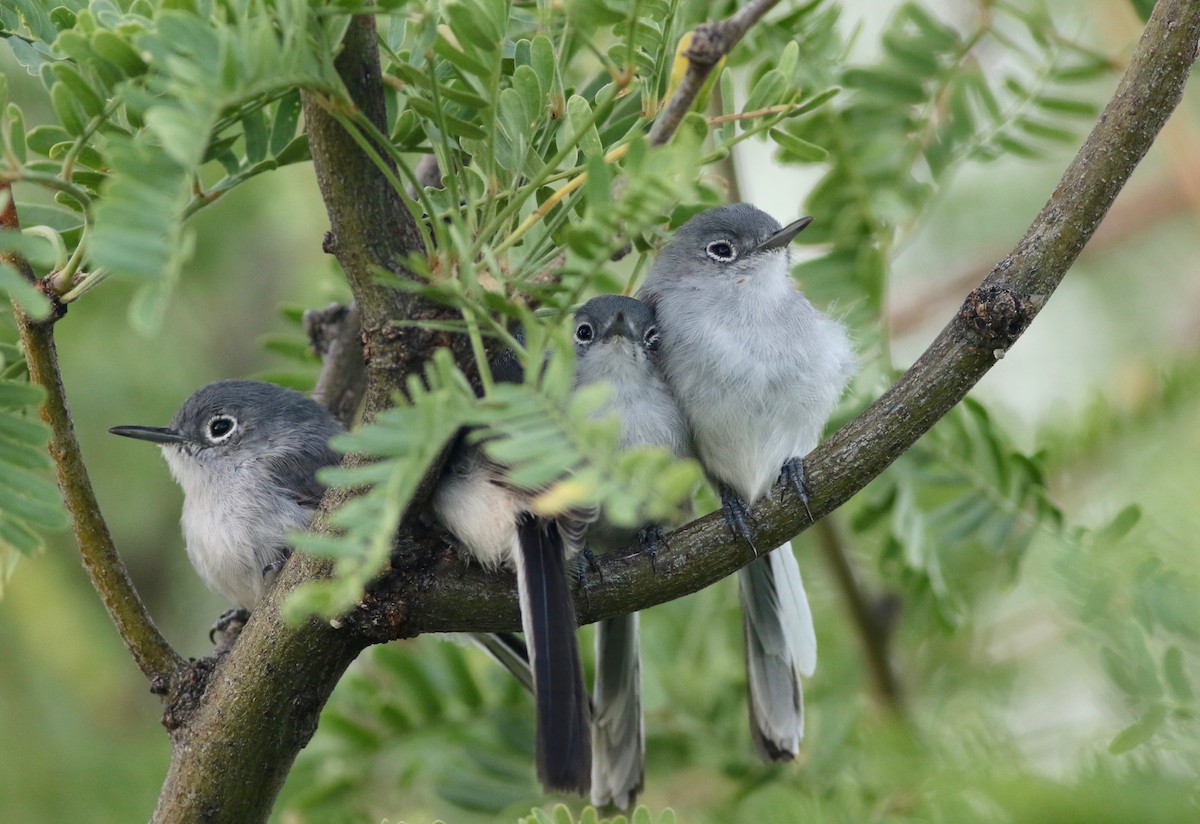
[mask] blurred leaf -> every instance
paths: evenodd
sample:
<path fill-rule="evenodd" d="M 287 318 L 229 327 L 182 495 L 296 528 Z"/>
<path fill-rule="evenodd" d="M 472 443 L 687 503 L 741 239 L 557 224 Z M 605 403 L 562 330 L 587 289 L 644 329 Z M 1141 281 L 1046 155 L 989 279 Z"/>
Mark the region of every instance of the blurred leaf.
<path fill-rule="evenodd" d="M 769 133 L 784 152 L 788 160 L 803 162 L 817 162 L 825 160 L 829 154 L 827 150 L 779 129 L 771 129 Z"/>
<path fill-rule="evenodd" d="M 1097 540 L 1107 543 L 1117 543 L 1129 533 L 1140 521 L 1142 512 L 1140 507 L 1136 504 L 1128 504 L 1106 526 L 1096 532 Z"/>
<path fill-rule="evenodd" d="M 1185 669 L 1183 653 L 1178 646 L 1172 645 L 1165 651 L 1163 659 L 1163 670 L 1166 683 L 1177 700 L 1190 703 L 1194 700 L 1195 694 Z"/>
<path fill-rule="evenodd" d="M 599 157 L 604 155 L 603 147 L 593 121 L 592 111 L 587 101 L 575 94 L 567 100 L 567 113 L 571 128 L 569 139 L 575 143 L 586 157 Z"/>
<path fill-rule="evenodd" d="M 42 403 L 45 394 L 41 387 L 21 381 L 0 380 L 0 566 L 0 578 L 12 570 L 13 559 L 3 557 L 10 552 L 27 555 L 39 550 L 44 544 L 38 530 L 57 530 L 67 525 L 58 487 L 38 472 L 51 466 L 45 447 L 51 435 L 48 427 L 35 417 L 26 417 L 22 413 L 32 413 Z"/>
<path fill-rule="evenodd" d="M 780 71 L 776 69 L 772 69 L 764 74 L 757 82 L 748 95 L 746 104 L 743 108 L 743 113 L 756 111 L 783 103 L 790 95 L 788 78 Z M 743 121 L 744 126 L 748 125 L 748 121 Z"/>
<path fill-rule="evenodd" d="M 1130 0 L 1132 6 L 1143 22 L 1147 22 L 1155 5 L 1155 0 Z"/>
<path fill-rule="evenodd" d="M 7 263 L 0 259 L 0 292 L 6 293 L 10 298 L 18 303 L 22 309 L 35 319 L 43 319 L 49 316 L 51 309 L 49 302 L 45 296 L 31 285 L 19 272 Z"/>
<path fill-rule="evenodd" d="M 1167 714 L 1166 708 L 1160 704 L 1154 704 L 1140 719 L 1124 729 L 1113 739 L 1108 748 L 1108 752 L 1113 755 L 1118 755 L 1126 753 L 1146 743 L 1158 732 L 1166 718 Z"/>

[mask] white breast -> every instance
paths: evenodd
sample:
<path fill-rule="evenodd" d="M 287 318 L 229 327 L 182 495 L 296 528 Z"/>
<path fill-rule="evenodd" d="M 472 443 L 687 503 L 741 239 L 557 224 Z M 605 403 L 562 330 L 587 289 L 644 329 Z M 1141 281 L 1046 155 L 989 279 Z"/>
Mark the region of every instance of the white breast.
<path fill-rule="evenodd" d="M 694 291 L 679 283 L 669 299 L 659 299 L 657 313 L 662 333 L 665 375 L 689 424 L 698 457 L 711 477 L 730 486 L 751 504 L 771 487 L 785 461 L 806 455 L 814 447 L 853 369 L 853 360 L 845 328 L 818 312 L 787 278 L 755 276 L 738 283 L 697 283 Z"/>
<path fill-rule="evenodd" d="M 456 538 L 459 547 L 486 568 L 493 569 L 503 565 L 510 565 L 517 548 L 516 517 L 521 507 L 510 491 L 492 482 L 481 461 L 469 454 L 460 457 L 448 468 L 430 500 L 437 520 Z"/>
<path fill-rule="evenodd" d="M 238 607 L 252 609 L 264 592 L 264 568 L 283 559 L 288 552 L 287 533 L 305 528 L 313 513 L 279 491 L 261 462 L 229 463 L 215 473 L 169 445 L 162 450 L 172 473 L 185 493 L 182 523 L 189 558 L 206 585 Z"/>

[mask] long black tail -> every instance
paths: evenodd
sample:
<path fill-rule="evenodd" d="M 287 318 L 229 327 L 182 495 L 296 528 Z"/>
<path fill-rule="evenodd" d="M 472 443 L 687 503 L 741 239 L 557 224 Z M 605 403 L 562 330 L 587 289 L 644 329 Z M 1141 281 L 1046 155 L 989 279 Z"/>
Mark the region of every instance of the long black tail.
<path fill-rule="evenodd" d="M 537 775 L 546 790 L 586 794 L 590 786 L 591 770 L 590 714 L 588 697 L 582 674 L 576 633 L 577 626 L 567 574 L 562 541 L 557 525 L 524 512 L 518 519 L 518 551 L 515 555 L 523 624 L 534 675 L 534 689 L 537 712 Z"/>

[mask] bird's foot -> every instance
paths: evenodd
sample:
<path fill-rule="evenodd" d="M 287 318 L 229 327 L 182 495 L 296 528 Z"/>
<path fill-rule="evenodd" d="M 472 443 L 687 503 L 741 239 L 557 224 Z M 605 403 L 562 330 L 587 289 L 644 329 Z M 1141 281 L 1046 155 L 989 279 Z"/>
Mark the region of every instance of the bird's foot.
<path fill-rule="evenodd" d="M 813 520 L 812 514 L 809 508 L 809 497 L 803 458 L 795 457 L 784 463 L 782 467 L 780 476 L 786 486 L 790 486 L 794 491 L 804 507 L 809 519 Z"/>
<path fill-rule="evenodd" d="M 722 509 L 728 526 L 735 537 L 740 537 L 749 544 L 757 556 L 758 552 L 751 536 L 750 522 L 751 518 L 749 507 L 739 495 L 723 483 L 718 489 L 722 500 Z"/>
<path fill-rule="evenodd" d="M 590 548 L 585 546 L 580 553 L 586 563 L 583 568 L 581 573 L 584 577 L 592 572 L 598 573 L 602 577 L 601 568 L 595 553 Z"/>
<path fill-rule="evenodd" d="M 262 575 L 264 583 L 267 588 L 271 586 L 286 562 L 286 556 L 263 567 L 262 571 Z"/>
<path fill-rule="evenodd" d="M 603 582 L 603 575 L 596 555 L 589 547 L 584 546 L 569 564 L 572 569 L 577 591 L 581 592 L 585 602 L 590 608 L 589 589 L 591 577 L 594 572 Z"/>
<path fill-rule="evenodd" d="M 659 548 L 667 546 L 663 530 L 657 526 L 650 526 L 638 531 L 638 537 L 641 547 L 641 551 L 649 556 L 653 571 L 657 574 L 656 560 Z"/>
<path fill-rule="evenodd" d="M 217 644 L 216 636 L 219 634 L 223 636 L 222 643 L 227 646 L 232 643 L 232 637 L 226 644 L 224 636 L 236 637 L 249 618 L 250 612 L 243 608 L 235 608 L 225 612 L 216 620 L 210 629 L 209 634 L 210 643 Z"/>

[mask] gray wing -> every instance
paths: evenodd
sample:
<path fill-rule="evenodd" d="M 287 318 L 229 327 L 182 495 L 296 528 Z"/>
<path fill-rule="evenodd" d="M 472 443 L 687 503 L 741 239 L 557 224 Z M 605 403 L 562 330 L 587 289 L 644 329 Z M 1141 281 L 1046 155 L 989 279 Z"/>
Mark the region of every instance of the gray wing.
<path fill-rule="evenodd" d="M 276 484 L 301 506 L 310 509 L 316 509 L 327 488 L 316 479 L 316 472 L 323 467 L 339 464 L 340 455 L 323 442 L 299 453 L 280 455 L 271 455 L 266 458 L 270 475 Z"/>

